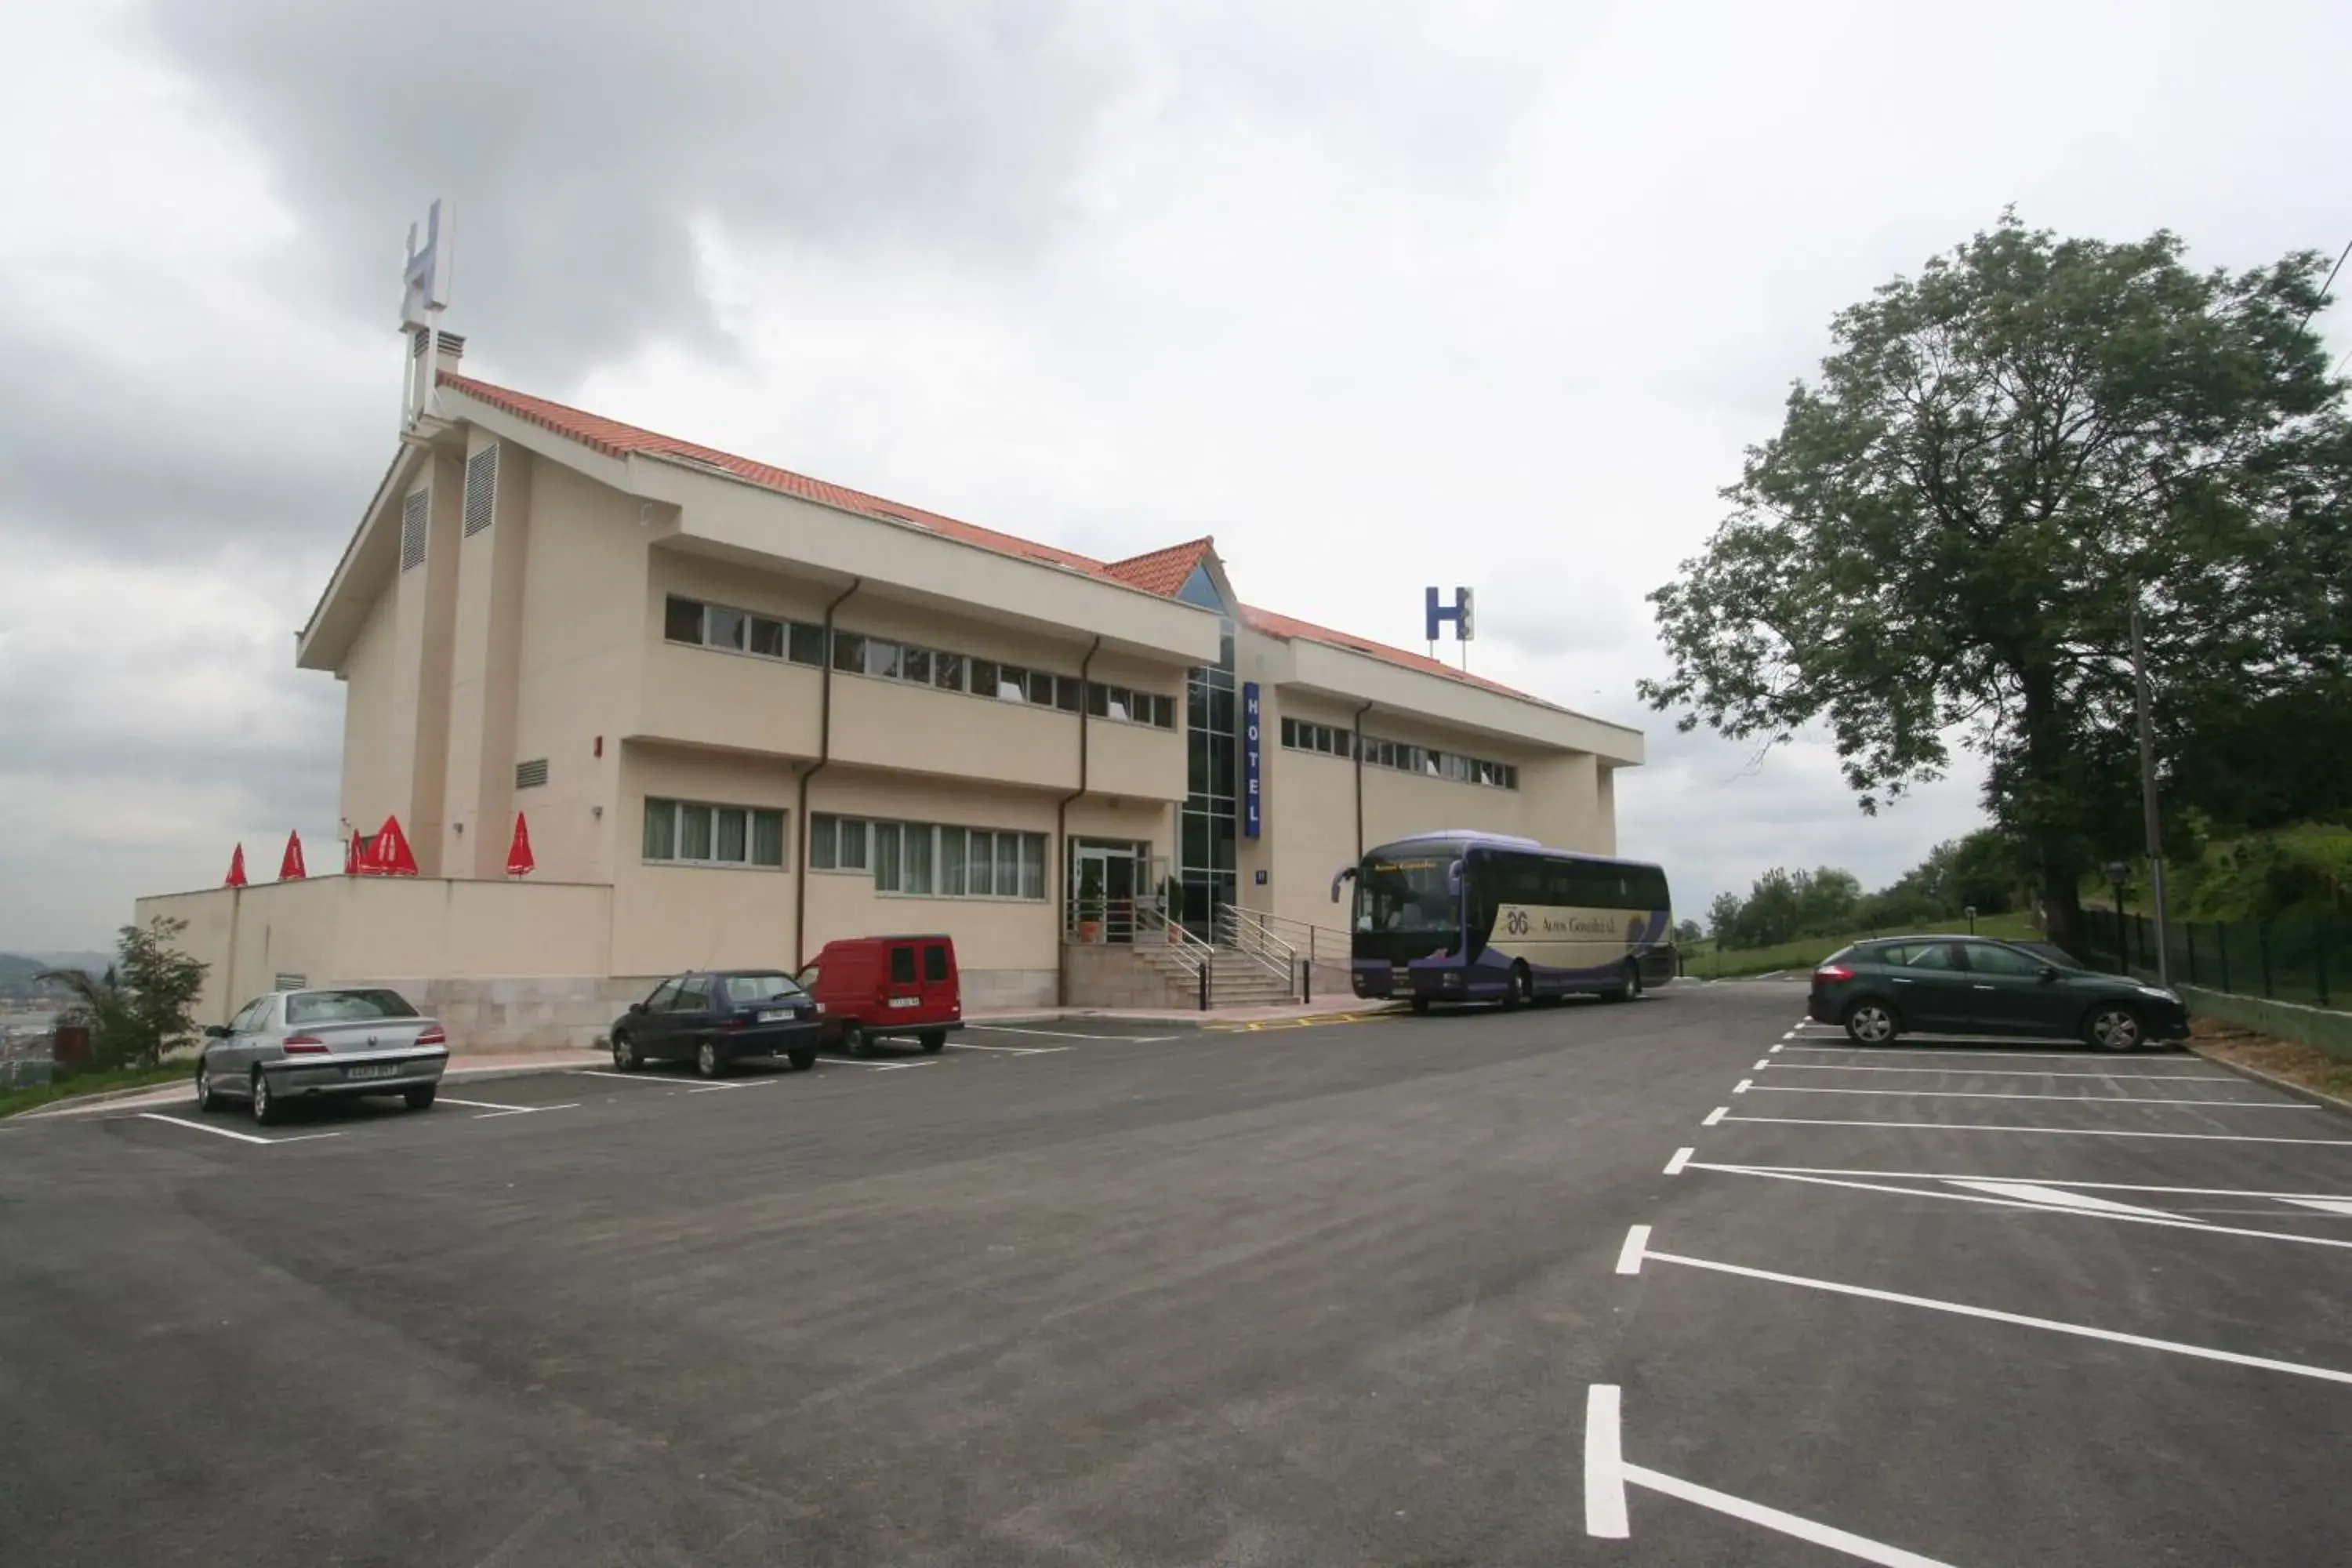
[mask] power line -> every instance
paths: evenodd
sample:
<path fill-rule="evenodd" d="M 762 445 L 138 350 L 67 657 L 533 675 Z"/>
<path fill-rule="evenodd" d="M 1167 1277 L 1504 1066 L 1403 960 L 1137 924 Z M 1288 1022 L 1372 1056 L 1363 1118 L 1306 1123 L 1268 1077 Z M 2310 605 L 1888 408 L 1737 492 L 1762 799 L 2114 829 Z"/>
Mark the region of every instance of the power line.
<path fill-rule="evenodd" d="M 2324 302 L 2333 283 L 2344 266 L 2347 258 L 2352 258 L 2352 241 L 2348 241 L 2324 281 L 2312 307 L 2306 310 L 2302 323 L 2306 325 L 2320 303 Z"/>

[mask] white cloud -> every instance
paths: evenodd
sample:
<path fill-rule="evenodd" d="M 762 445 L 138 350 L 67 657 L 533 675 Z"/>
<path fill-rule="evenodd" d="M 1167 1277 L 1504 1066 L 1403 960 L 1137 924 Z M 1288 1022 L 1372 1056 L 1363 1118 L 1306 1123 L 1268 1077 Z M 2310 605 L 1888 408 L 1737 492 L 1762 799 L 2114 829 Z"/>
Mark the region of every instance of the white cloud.
<path fill-rule="evenodd" d="M 1774 864 L 1841 863 L 1880 883 L 1974 821 L 1975 767 L 1864 819 L 1816 740 L 1742 770 L 1751 749 L 1673 731 L 1633 702 L 1633 681 L 1660 666 L 1643 595 L 1705 542 L 1745 445 L 1772 433 L 1787 383 L 1811 371 L 1832 312 L 2019 204 L 2027 222 L 2119 238 L 2174 226 L 2202 264 L 2241 267 L 2343 240 L 2352 209 L 2352 19 L 2320 3 L 2219 14 L 2197 5 L 1464 5 L 1444 16 L 1334 4 L 971 10 L 905 0 L 827 16 L 723 3 L 683 7 L 652 48 L 641 9 L 600 4 L 565 13 L 487 0 L 387 12 L 404 32 L 446 30 L 452 70 L 418 73 L 411 51 L 373 47 L 359 5 L 272 31 L 284 8 L 208 0 L 146 8 L 20 7 L 0 14 L 0 50 L 20 63 L 0 124 L 11 145 L 79 149 L 0 169 L 0 198 L 19 219 L 0 239 L 0 539 L 19 553 L 0 658 L 0 802 L 58 832 L 0 852 L 17 910 L 0 943 L 69 947 L 102 937 L 139 891 L 216 879 L 233 840 L 332 826 L 339 689 L 290 669 L 289 641 L 389 454 L 401 351 L 388 323 L 401 232 L 433 194 L 457 196 L 462 257 L 453 318 L 480 374 L 1011 531 L 1113 556 L 1213 531 L 1244 594 L 1289 612 L 1415 647 L 1423 583 L 1478 588 L 1477 670 L 1650 731 L 1654 765 L 1619 779 L 1623 845 L 1667 859 L 1686 909 Z M 247 741 L 289 765 L 266 789 L 234 749 Z M 872 91 L 875 61 L 916 59 L 904 90 Z M 89 698 L 62 719 L 39 692 Z"/>

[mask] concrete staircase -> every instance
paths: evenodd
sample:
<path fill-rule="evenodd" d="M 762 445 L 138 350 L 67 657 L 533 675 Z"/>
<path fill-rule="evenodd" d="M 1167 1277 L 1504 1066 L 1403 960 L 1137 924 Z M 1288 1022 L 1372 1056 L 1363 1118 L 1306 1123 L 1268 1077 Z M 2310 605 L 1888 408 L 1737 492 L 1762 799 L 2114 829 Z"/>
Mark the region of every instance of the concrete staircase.
<path fill-rule="evenodd" d="M 1210 967 L 1211 1005 L 1218 1006 L 1276 1005 L 1297 999 L 1293 985 L 1248 955 L 1232 948 L 1213 948 Z M 1139 944 L 1130 949 L 1136 957 L 1163 978 L 1171 996 L 1181 997 L 1176 1005 L 1197 1005 L 1197 978 L 1175 952 L 1163 945 Z"/>

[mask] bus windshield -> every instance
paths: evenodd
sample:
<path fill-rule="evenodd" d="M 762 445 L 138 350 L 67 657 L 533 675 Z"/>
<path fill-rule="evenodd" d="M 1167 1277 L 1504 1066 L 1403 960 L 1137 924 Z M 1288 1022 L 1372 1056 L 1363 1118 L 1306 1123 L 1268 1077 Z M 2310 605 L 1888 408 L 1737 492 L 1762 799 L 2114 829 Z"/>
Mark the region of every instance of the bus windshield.
<path fill-rule="evenodd" d="M 1357 881 L 1356 931 L 1360 932 L 1401 933 L 1452 937 L 1460 931 L 1459 900 L 1448 885 L 1453 854 L 1444 852 L 1407 858 L 1368 858 L 1361 866 Z"/>

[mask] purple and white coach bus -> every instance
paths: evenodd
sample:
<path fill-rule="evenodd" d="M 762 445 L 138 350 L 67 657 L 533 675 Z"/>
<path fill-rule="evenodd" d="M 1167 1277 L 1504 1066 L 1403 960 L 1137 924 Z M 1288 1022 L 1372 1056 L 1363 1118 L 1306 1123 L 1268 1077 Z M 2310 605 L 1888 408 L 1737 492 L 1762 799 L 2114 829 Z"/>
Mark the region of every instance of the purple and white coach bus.
<path fill-rule="evenodd" d="M 1351 956 L 1353 992 L 1366 999 L 1406 998 L 1417 1013 L 1437 1001 L 1495 1001 L 1510 1007 L 1579 993 L 1627 1001 L 1672 979 L 1678 971 L 1665 873 L 1656 865 L 1549 849 L 1530 839 L 1471 831 L 1419 834 L 1373 849 L 1332 882 L 1335 903 L 1345 882 L 1354 881 Z"/>

